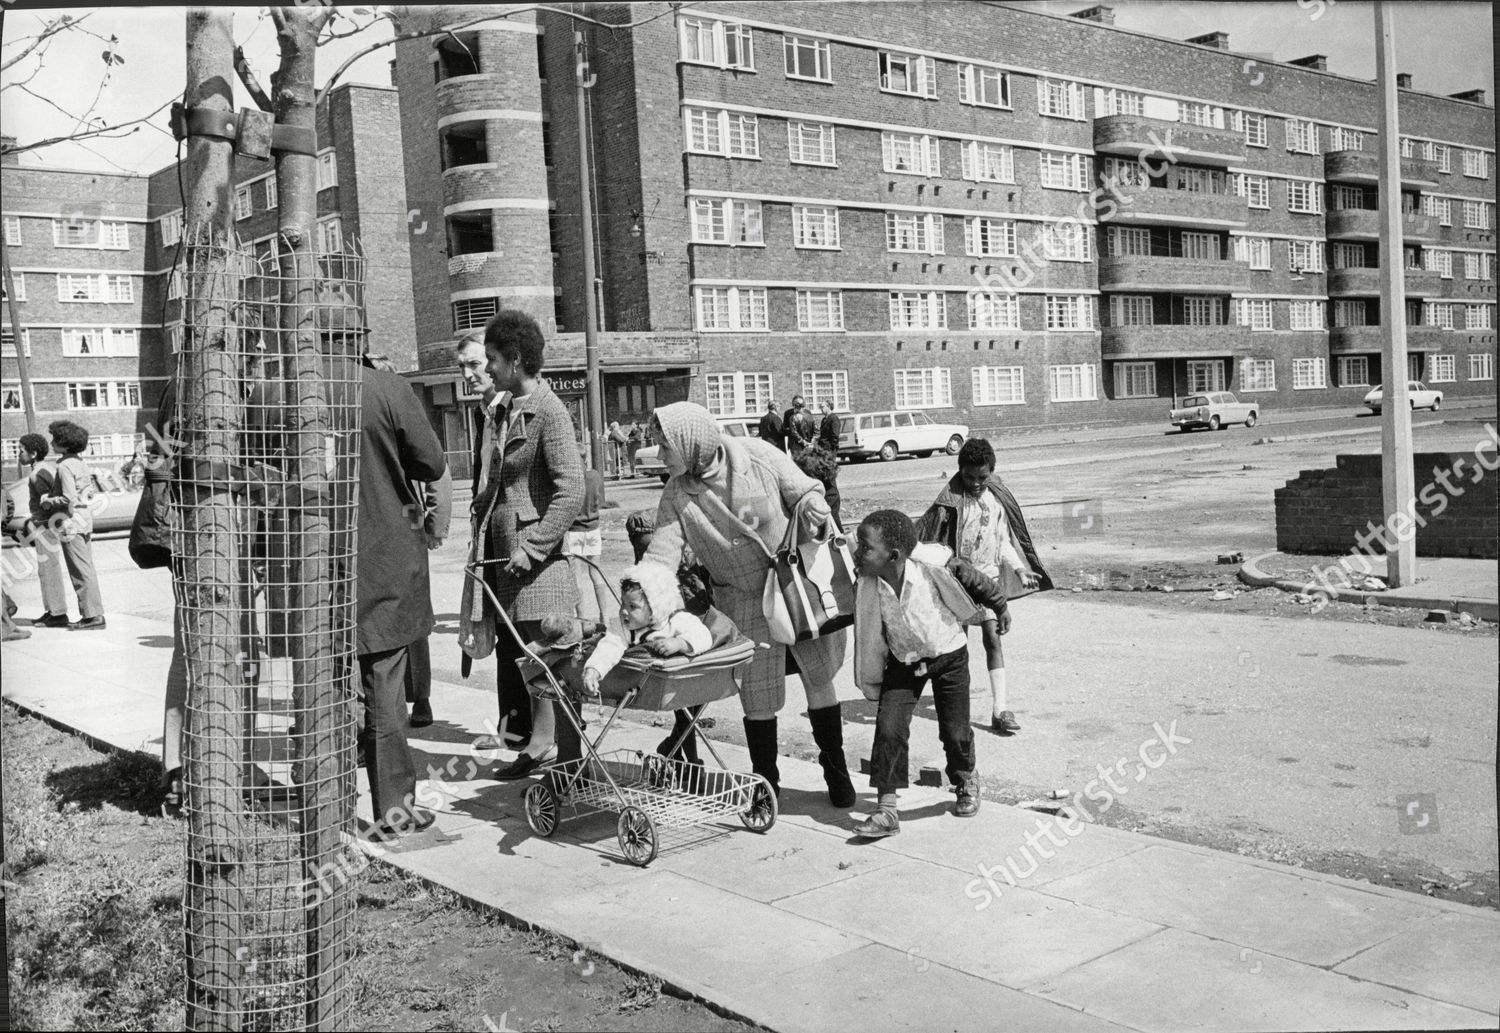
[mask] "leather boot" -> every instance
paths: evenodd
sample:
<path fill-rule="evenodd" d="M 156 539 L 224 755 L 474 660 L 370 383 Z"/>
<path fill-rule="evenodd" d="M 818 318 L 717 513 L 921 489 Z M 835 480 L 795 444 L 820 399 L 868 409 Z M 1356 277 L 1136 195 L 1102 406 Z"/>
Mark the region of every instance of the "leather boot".
<path fill-rule="evenodd" d="M 678 739 L 692 724 L 692 713 L 686 710 L 676 710 L 674 714 L 674 725 L 672 731 L 656 746 L 656 752 L 665 757 L 670 756 L 669 750 Z M 696 729 L 688 732 L 679 745 L 675 759 L 690 763 L 697 763 L 699 759 Z"/>
<path fill-rule="evenodd" d="M 831 804 L 840 809 L 852 808 L 856 801 L 856 793 L 848 773 L 843 748 L 842 719 L 841 704 L 835 704 L 828 707 L 808 711 L 814 740 L 819 749 L 819 763 L 822 768 Z"/>
<path fill-rule="evenodd" d="M 753 772 L 766 778 L 779 799 L 780 788 L 777 761 L 777 719 L 773 717 L 766 720 L 756 720 L 744 719 L 743 723 Z"/>

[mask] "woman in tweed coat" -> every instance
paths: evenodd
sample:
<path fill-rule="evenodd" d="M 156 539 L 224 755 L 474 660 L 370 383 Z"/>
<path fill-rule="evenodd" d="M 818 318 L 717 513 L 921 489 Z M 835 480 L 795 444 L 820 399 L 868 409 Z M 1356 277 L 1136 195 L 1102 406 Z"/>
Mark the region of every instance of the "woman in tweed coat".
<path fill-rule="evenodd" d="M 473 506 L 486 559 L 506 561 L 485 567 L 492 588 L 525 642 L 539 637 L 541 619 L 551 615 L 576 616 L 578 599 L 574 576 L 559 547 L 581 509 L 584 495 L 583 473 L 573 422 L 563 403 L 541 378 L 545 343 L 537 323 L 524 313 L 506 309 L 490 319 L 485 328 L 486 369 L 496 389 L 511 396 L 496 412 L 496 449 L 484 459 L 484 481 Z M 515 661 L 521 654 L 521 644 L 501 628 L 496 643 L 502 747 L 517 743 L 529 725 L 528 750 L 496 777 L 517 778 L 530 772 L 553 746 L 555 727 L 572 729 L 567 720 L 557 723 L 551 707 L 533 709 Z M 564 743 L 565 751 L 578 744 Z"/>
<path fill-rule="evenodd" d="M 762 441 L 722 436 L 709 410 L 692 403 L 676 403 L 655 410 L 650 426 L 660 445 L 659 457 L 670 475 L 657 513 L 655 534 L 645 556 L 676 569 L 687 552 L 709 571 L 716 606 L 728 615 L 748 638 L 771 646 L 758 652 L 744 675 L 741 691 L 746 737 L 754 772 L 764 776 L 779 793 L 776 714 L 785 702 L 788 661 L 794 663 L 807 695 L 809 717 L 832 804 L 852 808 L 856 796 L 844 760 L 841 711 L 832 682 L 845 657 L 845 631 L 788 647 L 773 641 L 762 608 L 762 593 L 774 550 L 782 543 L 793 509 L 805 498 L 806 531 L 820 531 L 831 517 L 820 483 L 800 472 L 788 456 Z"/>

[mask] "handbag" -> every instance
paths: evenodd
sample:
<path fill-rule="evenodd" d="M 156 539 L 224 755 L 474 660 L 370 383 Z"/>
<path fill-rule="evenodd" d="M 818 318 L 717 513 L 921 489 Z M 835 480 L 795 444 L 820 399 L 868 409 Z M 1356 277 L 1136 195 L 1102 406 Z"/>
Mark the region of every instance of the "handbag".
<path fill-rule="evenodd" d="M 835 520 L 830 519 L 827 532 L 820 538 L 800 542 L 802 519 L 808 496 L 804 496 L 792 512 L 785 538 L 773 557 L 766 578 L 762 601 L 771 636 L 777 643 L 792 644 L 813 640 L 850 626 L 854 622 L 855 592 L 854 565 L 846 536 Z"/>
<path fill-rule="evenodd" d="M 168 566 L 171 560 L 171 520 L 170 475 L 163 471 L 148 468 L 140 499 L 132 524 L 128 544 L 128 551 L 131 558 L 140 569 L 151 569 Z"/>

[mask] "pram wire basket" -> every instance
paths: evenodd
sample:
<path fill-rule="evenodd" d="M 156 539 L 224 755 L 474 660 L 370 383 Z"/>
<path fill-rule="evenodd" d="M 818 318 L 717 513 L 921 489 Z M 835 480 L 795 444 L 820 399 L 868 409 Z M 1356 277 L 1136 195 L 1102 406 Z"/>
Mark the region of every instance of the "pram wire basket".
<path fill-rule="evenodd" d="M 522 654 L 516 662 L 532 696 L 554 702 L 572 727 L 583 756 L 542 765 L 543 778 L 527 788 L 523 801 L 528 824 L 537 835 L 548 839 L 556 833 L 564 804 L 579 812 L 617 811 L 617 839 L 624 858 L 641 867 L 655 859 L 660 845 L 659 830 L 697 827 L 736 818 L 753 831 L 766 832 L 777 818 L 776 796 L 764 776 L 731 771 L 706 737 L 700 739 L 719 766 L 716 770 L 680 759 L 679 746 L 697 731 L 701 705 L 736 694 L 743 670 L 753 657 L 755 645 L 742 637 L 690 660 L 621 661 L 603 687 L 603 702 L 614 705 L 594 739 L 585 735 L 579 694 L 566 689 L 555 668 L 572 652 L 537 654 L 525 641 L 484 576 L 483 566 L 501 564 L 506 560 L 476 560 L 465 567 L 465 575 L 476 580 Z M 691 723 L 672 743 L 667 756 L 631 749 L 603 750 L 603 745 L 621 711 L 627 707 L 656 710 L 686 709 Z"/>

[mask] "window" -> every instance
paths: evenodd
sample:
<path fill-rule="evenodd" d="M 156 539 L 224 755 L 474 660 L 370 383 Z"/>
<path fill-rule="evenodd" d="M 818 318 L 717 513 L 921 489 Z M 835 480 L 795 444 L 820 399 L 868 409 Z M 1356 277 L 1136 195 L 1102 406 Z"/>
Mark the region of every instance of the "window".
<path fill-rule="evenodd" d="M 1085 154 L 1065 154 L 1043 150 L 1040 154 L 1041 183 L 1043 187 L 1081 191 L 1086 191 L 1091 177 L 1091 162 Z"/>
<path fill-rule="evenodd" d="M 337 186 L 338 182 L 336 152 L 331 149 L 320 153 L 317 157 L 316 188 L 318 191 Z"/>
<path fill-rule="evenodd" d="M 1265 116 L 1248 112 L 1234 111 L 1230 113 L 1230 124 L 1232 131 L 1243 132 L 1246 144 L 1263 148 L 1267 146 L 1266 123 Z"/>
<path fill-rule="evenodd" d="M 1481 266 L 1482 254 L 1470 252 L 1463 255 L 1464 273 L 1464 279 L 1482 279 Z"/>
<path fill-rule="evenodd" d="M 17 247 L 22 245 L 21 221 L 19 217 L 13 216 L 5 216 L 3 220 L 5 244 L 10 247 Z"/>
<path fill-rule="evenodd" d="M 1425 307 L 1423 324 L 1431 327 L 1452 330 L 1454 326 L 1454 319 L 1453 308 L 1450 304 L 1429 302 Z"/>
<path fill-rule="evenodd" d="M 971 388 L 974 405 L 1017 405 L 1025 403 L 1024 386 L 1024 372 L 1022 366 L 1008 367 L 974 367 L 971 371 Z"/>
<path fill-rule="evenodd" d="M 272 175 L 264 180 L 264 194 L 265 206 L 267 210 L 274 210 L 278 208 L 279 204 L 278 192 L 276 176 Z"/>
<path fill-rule="evenodd" d="M 127 250 L 129 246 L 128 224 L 120 221 L 77 219 L 52 219 L 54 245 L 58 247 Z"/>
<path fill-rule="evenodd" d="M 1150 187 L 1150 176 L 1138 161 L 1111 157 L 1106 157 L 1104 165 L 1104 175 L 1100 185 L 1108 189 L 1124 186 Z"/>
<path fill-rule="evenodd" d="M 1488 172 L 1488 154 L 1483 151 L 1464 149 L 1462 153 L 1462 169 L 1465 176 L 1477 178 L 1487 178 Z"/>
<path fill-rule="evenodd" d="M 885 91 L 910 95 L 935 98 L 937 94 L 935 63 L 931 58 L 883 51 L 878 54 L 880 88 Z"/>
<path fill-rule="evenodd" d="M 944 408 L 952 406 L 950 369 L 945 368 L 899 369 L 894 371 L 895 393 L 895 408 L 900 409 L 915 409 Z"/>
<path fill-rule="evenodd" d="M 133 278 L 129 275 L 105 275 L 105 287 L 107 301 L 111 303 L 129 303 L 133 301 Z"/>
<path fill-rule="evenodd" d="M 1140 93 L 1114 88 L 1095 90 L 1095 118 L 1113 115 L 1132 115 L 1139 116 L 1144 114 L 1144 98 Z"/>
<path fill-rule="evenodd" d="M 1320 273 L 1324 271 L 1324 245 L 1321 241 L 1288 240 L 1288 265 L 1290 273 L 1305 272 Z"/>
<path fill-rule="evenodd" d="M 1468 378 L 1472 380 L 1494 380 L 1493 363 L 1493 356 L 1487 353 L 1483 354 L 1471 354 L 1468 358 L 1469 371 Z"/>
<path fill-rule="evenodd" d="M 695 63 L 708 64 L 718 67 L 754 71 L 752 34 L 749 27 L 738 23 L 685 17 L 680 23 L 682 60 Z"/>
<path fill-rule="evenodd" d="M 927 176 L 940 176 L 940 154 L 938 140 L 933 136 L 882 132 L 884 171 Z"/>
<path fill-rule="evenodd" d="M 1256 209 L 1270 209 L 1269 182 L 1266 177 L 1237 173 L 1230 178 L 1234 193 L 1247 198 L 1248 207 Z"/>
<path fill-rule="evenodd" d="M 1450 200 L 1446 198 L 1439 198 L 1428 194 L 1422 196 L 1422 210 L 1424 214 L 1437 218 L 1440 226 L 1452 226 L 1452 208 Z"/>
<path fill-rule="evenodd" d="M 1224 390 L 1225 377 L 1223 363 L 1218 360 L 1194 360 L 1187 362 L 1188 393 L 1200 393 Z"/>
<path fill-rule="evenodd" d="M 796 295 L 798 322 L 798 330 L 807 332 L 844 330 L 842 292 L 837 290 L 797 290 Z"/>
<path fill-rule="evenodd" d="M 1015 295 L 976 290 L 967 294 L 969 329 L 978 330 L 1020 329 L 1019 297 Z"/>
<path fill-rule="evenodd" d="M 1298 213 L 1317 214 L 1321 213 L 1321 198 L 1318 186 L 1316 182 L 1294 179 L 1289 179 L 1287 183 L 1289 212 Z"/>
<path fill-rule="evenodd" d="M 1491 222 L 1490 218 L 1489 207 L 1486 203 L 1478 201 L 1463 201 L 1464 227 L 1469 228 L 1488 229 Z"/>
<path fill-rule="evenodd" d="M 1331 195 L 1330 199 L 1332 207 L 1336 210 L 1362 210 L 1365 205 L 1365 196 L 1362 187 L 1340 184 L 1333 184 L 1330 191 Z"/>
<path fill-rule="evenodd" d="M 1337 269 L 1358 268 L 1368 267 L 1365 245 L 1358 243 L 1347 243 L 1335 242 L 1333 246 L 1333 267 Z"/>
<path fill-rule="evenodd" d="M 318 253 L 322 255 L 336 254 L 342 251 L 341 219 L 336 216 L 316 223 L 317 242 Z"/>
<path fill-rule="evenodd" d="M 1491 306 L 1486 304 L 1472 304 L 1465 307 L 1465 328 L 1470 330 L 1481 329 L 1491 329 Z"/>
<path fill-rule="evenodd" d="M 1446 145 L 1438 144 L 1434 144 L 1435 155 L 1435 159 L 1438 163 L 1440 173 L 1451 173 L 1451 148 Z"/>
<path fill-rule="evenodd" d="M 102 277 L 89 274 L 57 274 L 57 296 L 59 301 L 100 302 L 104 301 L 104 281 Z"/>
<path fill-rule="evenodd" d="M 794 236 L 794 246 L 799 248 L 836 249 L 840 244 L 838 208 L 828 206 L 793 205 L 791 210 Z"/>
<path fill-rule="evenodd" d="M 789 77 L 831 82 L 831 48 L 828 41 L 788 35 L 784 40 L 785 73 Z"/>
<path fill-rule="evenodd" d="M 19 386 L 6 385 L 0 392 L 0 411 L 7 412 L 21 412 L 24 407 Z M 3 458 L 8 463 L 18 457 L 18 447 L 17 454 L 13 456 L 8 449 Z M 16 442 L 6 442 L 7 445 L 14 445 Z"/>
<path fill-rule="evenodd" d="M 1338 356 L 1337 361 L 1337 374 L 1339 386 L 1349 387 L 1354 386 L 1370 386 L 1368 357 L 1362 356 Z"/>
<path fill-rule="evenodd" d="M 1050 260 L 1087 262 L 1093 260 L 1092 233 L 1087 225 L 1075 221 L 1064 221 L 1053 224 L 1044 231 L 1043 238 L 1045 256 Z"/>
<path fill-rule="evenodd" d="M 1223 325 L 1224 321 L 1223 299 L 1215 296 L 1184 295 L 1182 299 L 1182 317 L 1184 325 L 1194 326 Z"/>
<path fill-rule="evenodd" d="M 1084 87 L 1080 84 L 1072 81 L 1038 78 L 1037 83 L 1039 113 L 1044 115 L 1081 121 L 1085 119 L 1084 106 Z"/>
<path fill-rule="evenodd" d="M 121 382 L 70 382 L 66 384 L 67 404 L 68 410 L 121 408 L 138 408 L 141 404 L 139 383 L 131 381 Z"/>
<path fill-rule="evenodd" d="M 1153 299 L 1147 295 L 1116 295 L 1111 298 L 1111 325 L 1116 326 L 1154 325 Z"/>
<path fill-rule="evenodd" d="M 1181 123 L 1212 128 L 1223 128 L 1223 108 L 1205 103 L 1181 101 L 1178 105 L 1178 119 Z"/>
<path fill-rule="evenodd" d="M 1122 398 L 1156 397 L 1156 364 L 1152 362 L 1120 362 L 1114 364 L 1115 382 L 1115 397 Z"/>
<path fill-rule="evenodd" d="M 1097 398 L 1095 368 L 1093 364 L 1048 366 L 1050 400 L 1054 402 L 1093 400 Z"/>
<path fill-rule="evenodd" d="M 1286 130 L 1286 149 L 1291 152 L 1311 154 L 1318 154 L 1317 126 L 1314 122 L 1296 119 L 1288 119 L 1285 124 Z"/>
<path fill-rule="evenodd" d="M 180 270 L 172 270 L 168 279 L 166 291 L 167 300 L 177 300 L 182 298 L 184 292 L 185 280 L 184 273 Z"/>
<path fill-rule="evenodd" d="M 788 121 L 788 145 L 790 162 L 797 163 L 836 166 L 835 129 L 834 125 L 812 122 Z"/>
<path fill-rule="evenodd" d="M 476 298 L 457 301 L 452 303 L 454 331 L 483 327 L 488 320 L 498 312 L 498 298 Z"/>
<path fill-rule="evenodd" d="M 1241 360 L 1240 381 L 1240 391 L 1246 392 L 1275 391 L 1275 362 L 1270 359 L 1248 359 Z"/>
<path fill-rule="evenodd" d="M 1233 237 L 1235 260 L 1247 262 L 1252 270 L 1269 270 L 1271 266 L 1271 244 L 1269 239 L 1264 237 Z"/>
<path fill-rule="evenodd" d="M 1181 236 L 1182 257 L 1200 260 L 1219 261 L 1221 257 L 1220 239 L 1216 234 L 1184 231 Z"/>
<path fill-rule="evenodd" d="M 887 250 L 893 252 L 910 252 L 932 254 L 944 254 L 943 217 L 938 214 L 923 214 L 896 212 L 886 212 Z"/>
<path fill-rule="evenodd" d="M 697 243 L 717 243 L 733 245 L 762 245 L 762 205 L 757 201 L 705 198 L 693 198 L 691 209 L 692 240 Z"/>
<path fill-rule="evenodd" d="M 972 141 L 961 143 L 962 177 L 967 180 L 983 182 L 1015 183 L 1013 147 Z"/>
<path fill-rule="evenodd" d="M 1449 383 L 1456 381 L 1456 360 L 1454 355 L 1446 355 L 1428 354 L 1427 380 L 1431 383 Z"/>
<path fill-rule="evenodd" d="M 698 330 L 708 331 L 767 330 L 767 293 L 764 288 L 701 287 L 693 289 L 698 318 Z"/>
<path fill-rule="evenodd" d="M 1016 255 L 1016 225 L 1013 221 L 984 217 L 970 217 L 965 219 L 965 249 L 967 254 L 976 257 L 1003 257 Z"/>
<path fill-rule="evenodd" d="M 1327 387 L 1326 358 L 1293 358 L 1292 363 L 1294 390 L 1320 389 Z"/>
<path fill-rule="evenodd" d="M 1295 330 L 1326 330 L 1326 309 L 1325 302 L 1318 300 L 1293 300 L 1290 304 L 1290 329 Z"/>
<path fill-rule="evenodd" d="M 25 273 L 12 271 L 12 280 L 15 290 L 15 301 L 20 302 L 26 301 L 26 288 Z M 8 298 L 9 294 L 5 291 L 3 279 L 0 279 L 0 299 Z M 8 320 L 8 312 L 0 311 L 0 319 Z"/>
<path fill-rule="evenodd" d="M 967 64 L 958 66 L 958 80 L 961 103 L 1002 108 L 1011 108 L 1009 73 L 994 69 Z"/>
<path fill-rule="evenodd" d="M 1088 295 L 1047 295 L 1046 300 L 1046 329 L 1050 331 L 1075 330 L 1090 330 L 1094 328 L 1094 299 Z"/>
<path fill-rule="evenodd" d="M 0 355 L 16 358 L 15 339 L 7 318 L 4 322 L 4 328 L 0 330 Z M 31 354 L 30 341 L 30 330 L 23 328 L 22 333 L 22 350 L 28 358 Z"/>
<path fill-rule="evenodd" d="M 253 205 L 250 187 L 241 187 L 236 189 L 234 199 L 236 220 L 248 219 L 253 213 Z"/>
<path fill-rule="evenodd" d="M 1124 227 L 1112 226 L 1109 231 L 1108 240 L 1109 254 L 1114 257 L 1131 256 L 1150 256 L 1150 230 L 1143 227 Z"/>
<path fill-rule="evenodd" d="M 100 247 L 105 249 L 124 250 L 129 250 L 129 237 L 128 224 L 124 222 L 112 221 L 101 221 L 100 226 Z"/>
<path fill-rule="evenodd" d="M 801 393 L 809 407 L 816 410 L 823 400 L 828 400 L 836 411 L 848 411 L 849 403 L 846 370 L 826 371 L 803 372 L 801 379 Z"/>
<path fill-rule="evenodd" d="M 1363 133 L 1359 131 L 1334 126 L 1330 130 L 1330 151 L 1358 151 L 1363 150 Z M 1409 141 L 1403 140 L 1403 146 Z"/>
<path fill-rule="evenodd" d="M 772 373 L 766 372 L 732 372 L 705 375 L 707 402 L 706 406 L 715 416 L 754 415 L 764 411 L 768 402 L 774 397 Z"/>
<path fill-rule="evenodd" d="M 890 328 L 894 330 L 907 329 L 945 329 L 947 325 L 945 298 L 943 292 L 893 291 L 889 293 L 889 310 Z"/>
<path fill-rule="evenodd" d="M 181 211 L 162 217 L 160 224 L 161 243 L 165 246 L 175 244 L 181 239 L 183 227 L 183 215 Z"/>
<path fill-rule="evenodd" d="M 1244 298 L 1235 300 L 1236 317 L 1235 322 L 1239 325 L 1247 327 L 1253 331 L 1270 331 L 1274 329 L 1273 318 L 1273 303 L 1271 299 Z"/>
<path fill-rule="evenodd" d="M 757 116 L 718 110 L 689 107 L 685 109 L 689 150 L 704 153 L 710 153 L 742 158 L 758 158 L 758 121 Z"/>
<path fill-rule="evenodd" d="M 1413 158 L 1415 150 L 1415 141 L 1409 137 L 1401 137 L 1399 141 L 1400 158 Z"/>
<path fill-rule="evenodd" d="M 1452 252 L 1440 249 L 1431 248 L 1426 251 L 1426 265 L 1428 270 L 1438 272 L 1441 279 L 1452 279 Z"/>
<path fill-rule="evenodd" d="M 1369 324 L 1369 312 L 1365 299 L 1339 299 L 1334 302 L 1333 313 L 1333 326 L 1338 327 L 1364 326 Z"/>

